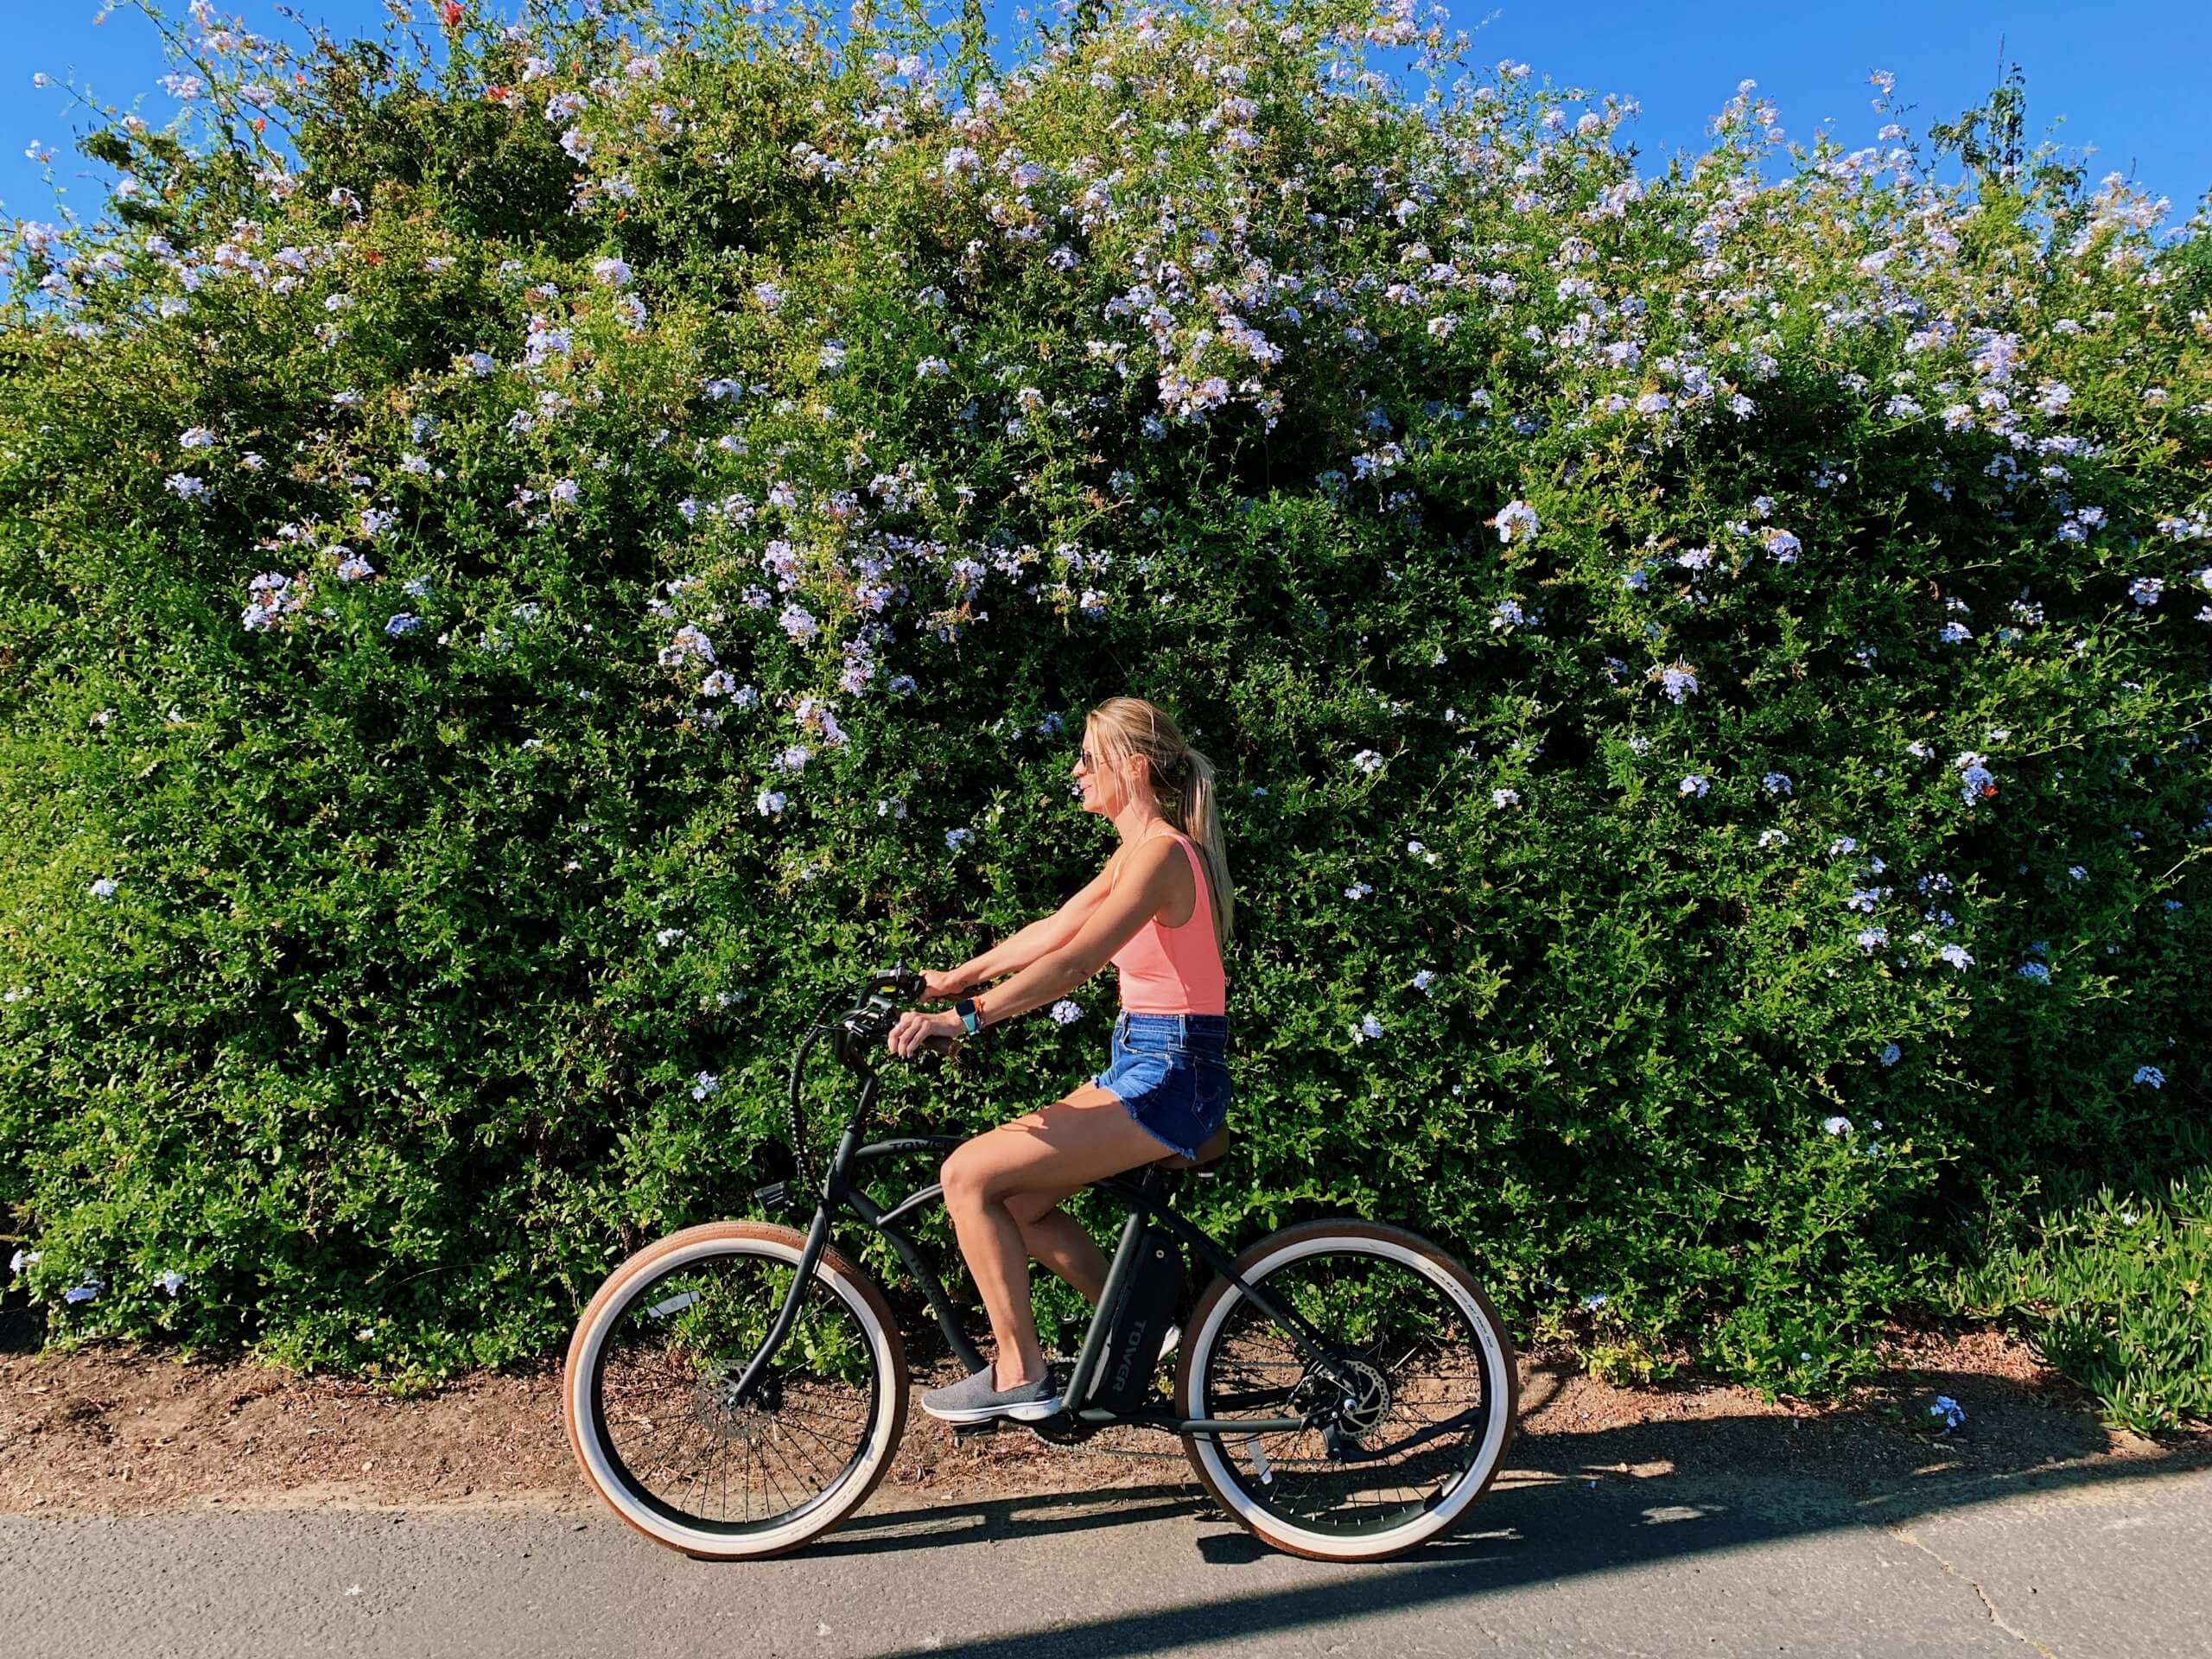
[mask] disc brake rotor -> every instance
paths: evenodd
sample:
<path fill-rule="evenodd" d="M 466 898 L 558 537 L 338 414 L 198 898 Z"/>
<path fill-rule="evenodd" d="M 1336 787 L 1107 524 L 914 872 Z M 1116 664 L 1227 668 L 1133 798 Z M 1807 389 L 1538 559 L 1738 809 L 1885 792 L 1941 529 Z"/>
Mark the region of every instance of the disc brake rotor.
<path fill-rule="evenodd" d="M 1379 1370 L 1365 1360 L 1348 1357 L 1338 1359 L 1338 1367 L 1351 1384 L 1350 1391 L 1338 1387 L 1310 1366 L 1291 1395 L 1291 1408 L 1300 1414 L 1320 1414 L 1334 1428 L 1357 1440 L 1372 1432 L 1388 1414 L 1392 1400 L 1389 1383 Z"/>
<path fill-rule="evenodd" d="M 772 1370 L 763 1375 L 747 1400 L 740 1403 L 735 1395 L 736 1374 L 733 1372 L 715 1379 L 702 1379 L 693 1391 L 690 1409 L 695 1421 L 720 1439 L 735 1441 L 751 1441 L 772 1425 L 782 1403 L 783 1387 L 781 1376 Z"/>

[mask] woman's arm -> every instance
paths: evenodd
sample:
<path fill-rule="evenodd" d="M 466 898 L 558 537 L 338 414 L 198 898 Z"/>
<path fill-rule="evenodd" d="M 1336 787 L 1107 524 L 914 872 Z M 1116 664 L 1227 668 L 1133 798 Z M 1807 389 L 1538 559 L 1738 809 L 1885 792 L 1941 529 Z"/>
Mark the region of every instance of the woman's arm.
<path fill-rule="evenodd" d="M 961 992 L 971 990 L 1009 974 L 1018 974 L 1044 957 L 1071 942 L 1106 896 L 1111 878 L 1103 871 L 1055 912 L 1025 927 L 998 945 L 957 968 L 950 977 Z"/>
<path fill-rule="evenodd" d="M 1138 849 L 1111 892 L 1105 895 L 1069 941 L 1039 957 L 1006 982 L 974 999 L 980 1024 L 994 1025 L 1055 1001 L 1098 973 L 1139 931 L 1177 895 L 1178 883 L 1192 880 L 1181 869 L 1182 855 L 1174 842 L 1164 839 Z"/>

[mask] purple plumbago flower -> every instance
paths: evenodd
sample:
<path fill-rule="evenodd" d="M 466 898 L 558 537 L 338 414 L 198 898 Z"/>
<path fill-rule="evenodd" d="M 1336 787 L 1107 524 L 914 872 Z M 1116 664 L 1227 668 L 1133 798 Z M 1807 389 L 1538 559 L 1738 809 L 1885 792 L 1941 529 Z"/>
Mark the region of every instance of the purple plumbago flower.
<path fill-rule="evenodd" d="M 1497 528 L 1501 543 L 1531 541 L 1540 533 L 1541 523 L 1534 509 L 1525 501 L 1516 499 L 1510 502 L 1488 522 Z"/>

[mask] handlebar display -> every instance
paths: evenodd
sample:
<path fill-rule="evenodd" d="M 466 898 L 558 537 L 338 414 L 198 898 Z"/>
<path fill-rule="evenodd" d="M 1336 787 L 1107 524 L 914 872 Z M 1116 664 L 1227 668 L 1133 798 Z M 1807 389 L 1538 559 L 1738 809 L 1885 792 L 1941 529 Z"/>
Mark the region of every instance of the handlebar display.
<path fill-rule="evenodd" d="M 863 1068 L 881 1047 L 900 1011 L 899 1004 L 918 999 L 926 990 L 924 976 L 895 962 L 890 969 L 874 971 L 866 979 L 860 1002 L 837 1021 L 835 1052 L 840 1063 L 854 1068 Z M 961 1046 L 958 1038 L 934 1035 L 923 1042 L 924 1050 L 948 1057 L 957 1053 Z"/>

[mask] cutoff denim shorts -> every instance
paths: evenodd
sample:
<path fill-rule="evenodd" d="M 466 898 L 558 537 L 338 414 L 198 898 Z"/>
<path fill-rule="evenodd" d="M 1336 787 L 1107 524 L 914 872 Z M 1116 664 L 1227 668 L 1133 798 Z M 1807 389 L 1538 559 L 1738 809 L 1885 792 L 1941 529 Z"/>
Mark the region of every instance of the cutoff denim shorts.
<path fill-rule="evenodd" d="M 1226 1015 L 1146 1014 L 1122 1011 L 1114 1027 L 1109 1066 L 1092 1081 L 1121 1098 L 1137 1123 L 1173 1151 L 1187 1158 L 1224 1126 L 1230 1103 Z"/>

